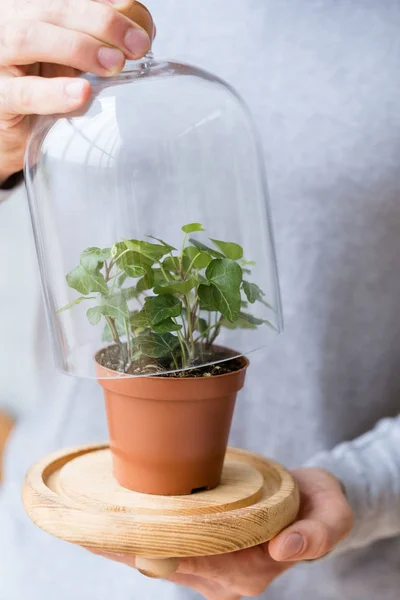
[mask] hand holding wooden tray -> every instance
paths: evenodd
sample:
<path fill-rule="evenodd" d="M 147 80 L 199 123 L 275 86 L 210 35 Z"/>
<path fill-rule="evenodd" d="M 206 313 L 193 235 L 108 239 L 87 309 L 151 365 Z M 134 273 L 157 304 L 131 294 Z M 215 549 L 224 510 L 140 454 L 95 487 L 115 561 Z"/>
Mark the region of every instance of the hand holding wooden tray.
<path fill-rule="evenodd" d="M 267 541 L 275 536 L 295 519 L 299 508 L 299 491 L 291 475 L 280 464 L 253 453 L 231 448 L 227 452 L 221 485 L 213 490 L 196 493 L 190 496 L 156 496 L 129 491 L 119 485 L 113 477 L 110 452 L 107 445 L 96 445 L 59 452 L 39 461 L 28 472 L 23 489 L 23 503 L 30 518 L 40 528 L 57 537 L 72 543 L 102 551 L 136 555 L 136 567 L 148 576 L 166 577 L 177 569 L 179 557 L 216 555 L 252 547 Z"/>

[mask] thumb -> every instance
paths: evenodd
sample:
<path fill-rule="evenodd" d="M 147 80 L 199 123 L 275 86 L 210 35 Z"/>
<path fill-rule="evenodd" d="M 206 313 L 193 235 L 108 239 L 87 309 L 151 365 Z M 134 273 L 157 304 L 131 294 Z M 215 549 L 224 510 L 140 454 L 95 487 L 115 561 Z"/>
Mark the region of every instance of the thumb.
<path fill-rule="evenodd" d="M 350 533 L 353 522 L 352 512 L 339 481 L 330 473 L 321 469 L 313 468 L 298 469 L 293 474 L 299 485 L 301 498 L 301 507 L 298 521 L 283 531 L 269 543 L 269 554 L 275 561 L 289 561 L 310 560 L 322 557 L 329 552 L 343 539 Z"/>

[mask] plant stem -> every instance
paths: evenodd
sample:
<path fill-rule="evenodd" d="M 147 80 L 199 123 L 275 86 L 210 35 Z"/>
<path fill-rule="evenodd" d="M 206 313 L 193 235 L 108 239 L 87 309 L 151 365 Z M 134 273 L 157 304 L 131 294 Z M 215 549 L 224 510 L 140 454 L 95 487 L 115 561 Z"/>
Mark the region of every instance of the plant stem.
<path fill-rule="evenodd" d="M 221 316 L 214 326 L 215 328 L 213 335 L 211 337 L 208 342 L 209 346 L 213 346 L 212 345 L 218 336 L 220 332 L 221 326 L 223 319 L 223 317 Z"/>
<path fill-rule="evenodd" d="M 111 267 L 112 269 L 111 265 L 112 261 L 111 260 L 109 266 L 105 260 L 104 264 L 105 268 L 105 279 L 106 283 L 108 283 L 110 275 Z"/>
<path fill-rule="evenodd" d="M 179 371 L 179 365 L 176 358 L 174 354 L 172 354 L 172 358 L 174 363 L 174 365 L 177 371 L 178 369 Z"/>
<path fill-rule="evenodd" d="M 167 273 L 164 269 L 163 265 L 162 265 L 161 261 L 157 261 L 157 262 L 160 267 L 162 273 L 166 281 L 171 281 L 171 280 L 167 274 Z"/>
<path fill-rule="evenodd" d="M 183 339 L 181 334 L 178 330 L 177 335 L 181 349 L 182 357 L 182 367 L 188 366 L 187 365 L 187 361 L 185 345 L 186 345 L 186 343 L 184 337 Z M 173 354 L 173 359 L 175 363 L 176 364 L 175 356 Z"/>
<path fill-rule="evenodd" d="M 207 344 L 209 344 L 208 336 L 211 331 L 217 327 L 217 324 L 212 324 L 214 325 L 211 325 L 200 335 L 194 340 L 195 345 L 196 344 L 201 341 L 205 336 Z"/>
<path fill-rule="evenodd" d="M 110 330 L 113 340 L 120 348 L 124 363 L 127 361 L 126 350 L 120 339 L 116 328 L 115 323 L 113 318 L 108 316 L 104 317 Z"/>
<path fill-rule="evenodd" d="M 183 258 L 183 254 L 185 247 L 188 234 L 185 234 L 182 244 L 181 253 L 179 257 L 179 260 L 180 270 L 182 270 Z"/>
<path fill-rule="evenodd" d="M 131 337 L 131 333 L 130 324 L 128 319 L 124 319 L 124 323 L 126 335 L 127 345 L 128 363 L 126 366 L 126 370 L 128 370 L 131 365 L 133 358 L 132 348 Z"/>
<path fill-rule="evenodd" d="M 189 266 L 187 270 L 187 273 L 191 273 L 190 272 L 193 267 L 194 263 L 200 254 L 200 250 L 193 259 Z"/>
<path fill-rule="evenodd" d="M 187 335 L 188 341 L 188 345 L 190 349 L 190 358 L 192 359 L 194 358 L 195 350 L 194 339 L 193 335 L 194 331 L 194 324 L 192 321 L 192 309 L 190 305 L 190 298 L 188 293 L 184 297 L 184 302 L 186 310 L 188 326 L 188 331 Z"/>
<path fill-rule="evenodd" d="M 113 340 L 117 345 L 121 346 L 122 344 L 119 338 L 119 337 L 115 324 L 113 317 L 105 316 L 105 319 L 110 330 Z"/>

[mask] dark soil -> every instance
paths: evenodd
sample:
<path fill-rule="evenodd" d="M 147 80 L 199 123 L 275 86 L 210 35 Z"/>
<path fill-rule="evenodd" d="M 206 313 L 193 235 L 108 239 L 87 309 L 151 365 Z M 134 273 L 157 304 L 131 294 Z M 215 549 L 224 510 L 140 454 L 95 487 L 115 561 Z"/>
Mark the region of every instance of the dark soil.
<path fill-rule="evenodd" d="M 167 362 L 158 361 L 152 358 L 144 357 L 130 365 L 129 369 L 125 372 L 125 366 L 120 346 L 112 345 L 101 350 L 96 354 L 96 359 L 99 364 L 108 369 L 132 375 L 155 375 L 159 374 L 165 377 L 172 378 L 207 377 L 221 375 L 231 373 L 243 368 L 244 363 L 242 358 L 229 358 L 229 353 L 217 349 L 213 352 L 204 352 L 201 359 L 199 358 L 193 361 L 193 368 L 167 373 L 165 372 L 175 368 L 174 364 Z M 215 363 L 207 366 L 196 366 L 200 363 L 212 362 Z"/>
<path fill-rule="evenodd" d="M 185 371 L 179 371 L 166 374 L 165 376 L 171 378 L 204 377 L 216 376 L 230 373 L 238 370 L 243 367 L 243 360 L 239 358 L 227 360 L 223 362 L 194 369 L 189 369 Z"/>

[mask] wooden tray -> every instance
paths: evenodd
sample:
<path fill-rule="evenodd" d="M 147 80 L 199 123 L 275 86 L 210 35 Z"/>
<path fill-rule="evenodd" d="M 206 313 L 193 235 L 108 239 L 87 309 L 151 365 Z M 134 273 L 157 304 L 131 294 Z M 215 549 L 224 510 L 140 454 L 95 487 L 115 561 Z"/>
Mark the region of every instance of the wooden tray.
<path fill-rule="evenodd" d="M 241 450 L 230 448 L 227 453 L 221 485 L 216 489 L 187 496 L 172 497 L 147 495 L 130 491 L 119 486 L 112 475 L 111 454 L 107 445 L 97 445 L 61 451 L 43 459 L 31 467 L 26 477 L 23 488 L 23 501 L 26 512 L 34 523 L 48 533 L 72 543 L 101 550 L 157 559 L 221 554 L 255 546 L 272 538 L 295 519 L 299 506 L 299 494 L 292 476 L 280 465 L 261 456 Z"/>

